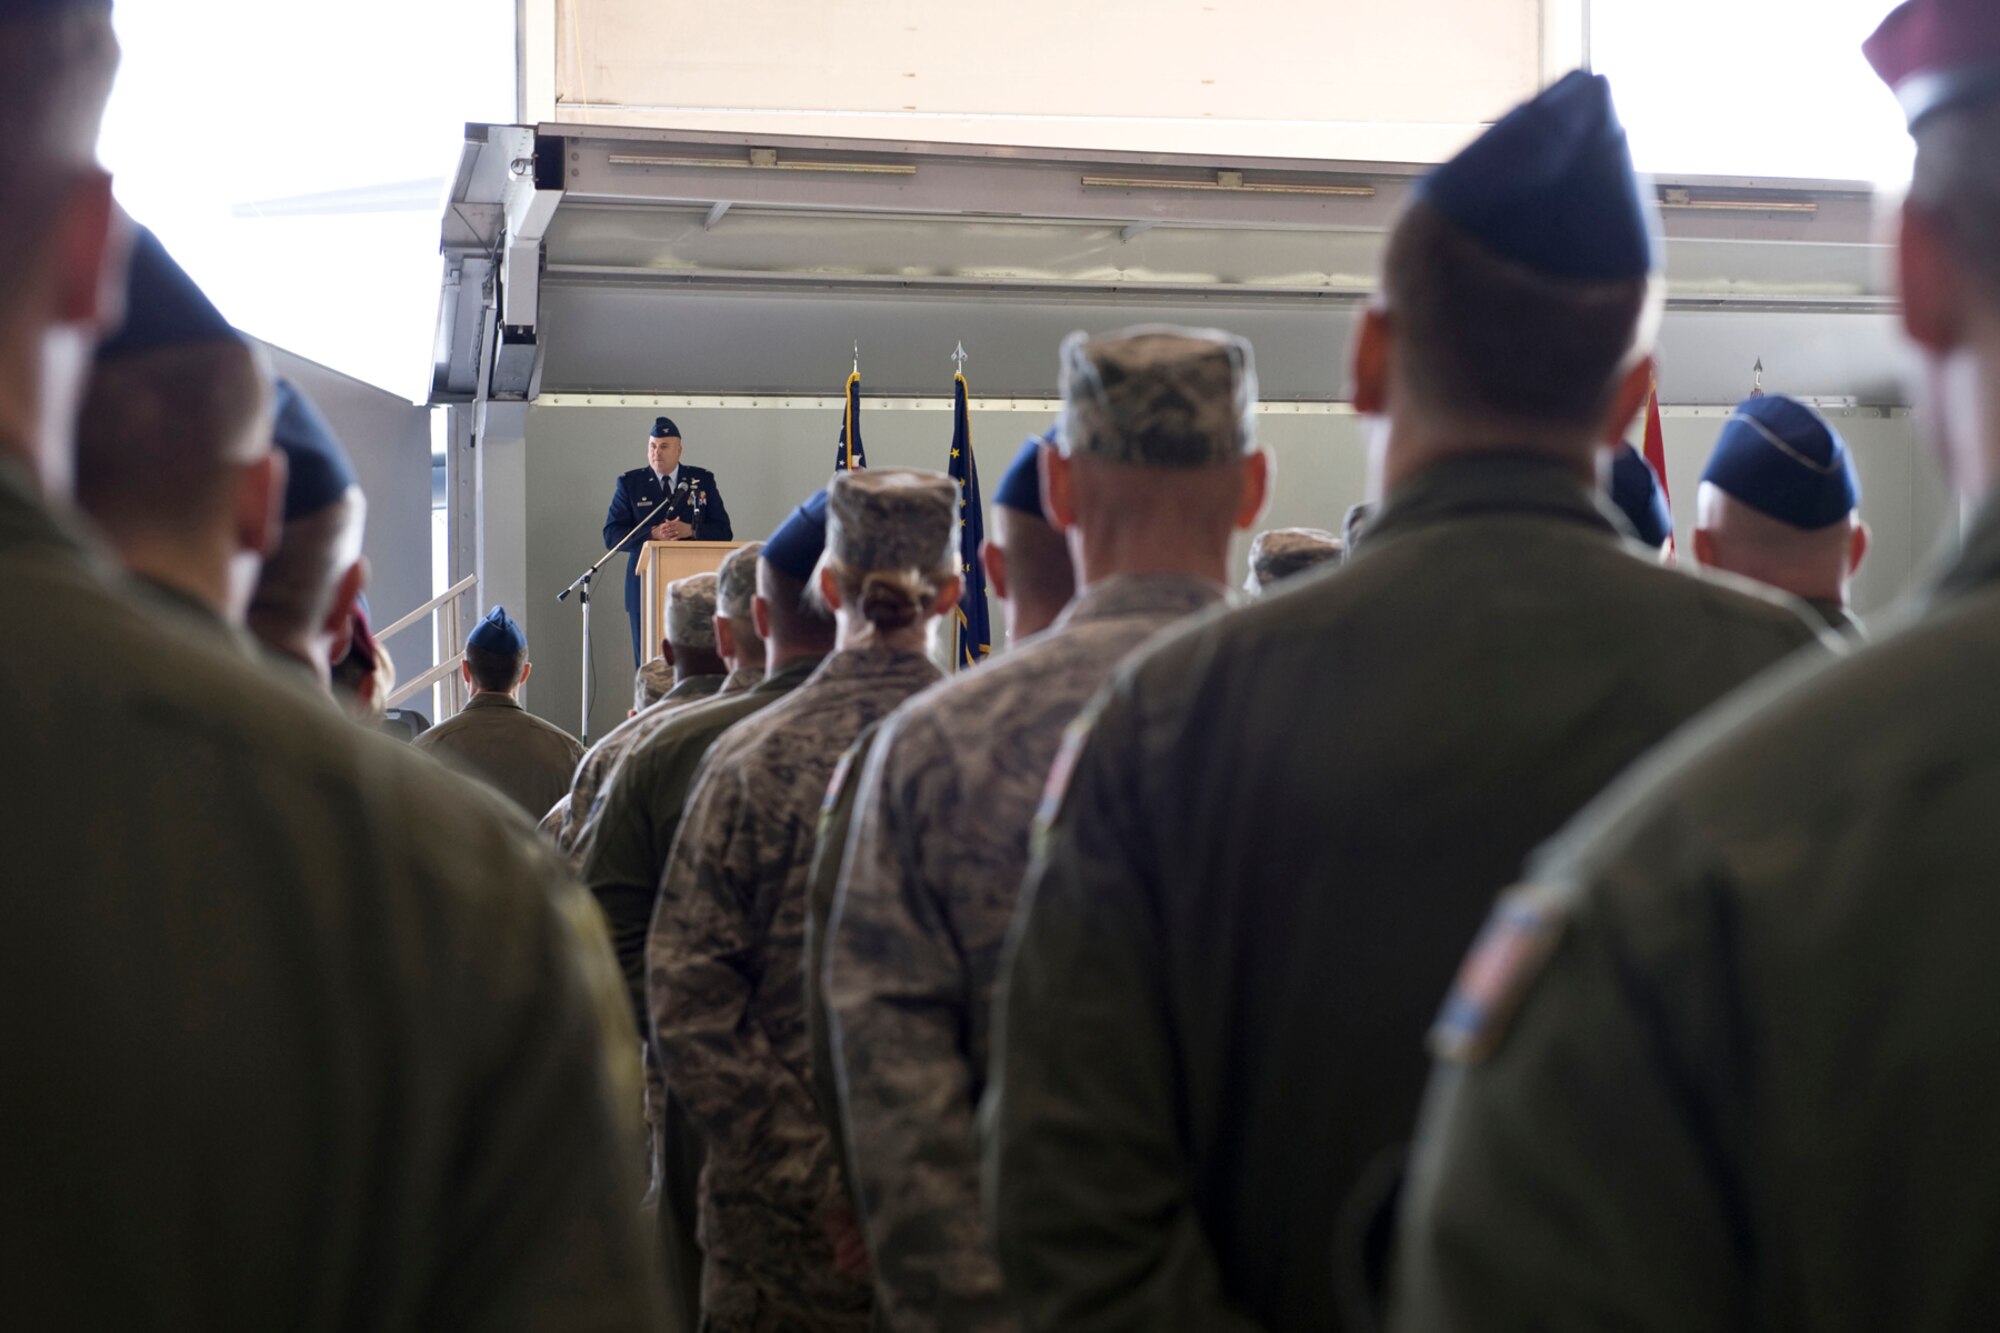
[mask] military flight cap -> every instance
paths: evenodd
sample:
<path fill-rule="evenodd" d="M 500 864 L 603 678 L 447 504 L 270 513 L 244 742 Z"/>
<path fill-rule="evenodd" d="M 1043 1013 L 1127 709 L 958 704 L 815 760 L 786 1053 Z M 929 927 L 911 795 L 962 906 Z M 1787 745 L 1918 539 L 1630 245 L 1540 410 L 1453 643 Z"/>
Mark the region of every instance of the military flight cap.
<path fill-rule="evenodd" d="M 280 378 L 276 386 L 277 409 L 273 433 L 275 444 L 284 452 L 288 466 L 283 516 L 287 522 L 319 511 L 336 502 L 357 481 L 344 449 L 325 419 L 307 397 L 288 380 Z"/>
<path fill-rule="evenodd" d="M 821 489 L 795 508 L 774 530 L 764 543 L 762 559 L 775 569 L 800 582 L 808 580 L 823 554 L 826 540 L 828 496 L 826 489 Z"/>
<path fill-rule="evenodd" d="M 474 627 L 467 640 L 467 647 L 502 655 L 511 655 L 525 651 L 527 644 L 525 632 L 501 605 L 497 605 Z"/>
<path fill-rule="evenodd" d="M 717 606 L 717 575 L 702 572 L 668 584 L 666 603 L 666 637 L 670 643 L 695 648 L 713 648 L 716 643 L 714 622 Z"/>
<path fill-rule="evenodd" d="M 735 621 L 749 618 L 756 587 L 756 563 L 765 546 L 763 542 L 750 542 L 741 546 L 726 557 L 717 571 L 717 612 Z"/>
<path fill-rule="evenodd" d="M 1633 170 L 1627 139 L 1604 76 L 1574 71 L 1529 101 L 1512 110 L 1464 150 L 1420 180 L 1413 193 L 1493 253 L 1542 274 L 1563 279 L 1606 281 L 1644 277 L 1656 264 L 1657 207 Z"/>
<path fill-rule="evenodd" d="M 117 360 L 160 348 L 212 342 L 242 342 L 242 338 L 173 258 L 150 228 L 136 227 L 127 281 L 124 321 L 116 332 L 99 344 L 96 355 L 100 362 Z"/>
<path fill-rule="evenodd" d="M 1074 332 L 1062 344 L 1060 359 L 1062 414 L 1058 424 L 1058 443 L 1066 455 L 1161 466 L 1199 466 L 1244 457 L 1255 450 L 1256 375 L 1251 345 L 1244 339 L 1222 331 L 1165 326 L 1138 326 L 1100 337 Z"/>
<path fill-rule="evenodd" d="M 1910 0 L 1892 11 L 1863 46 L 1864 54 L 1880 77 L 1893 89 L 1913 129 L 1938 111 L 2000 96 L 2000 10 L 1988 0 Z"/>
<path fill-rule="evenodd" d="M 1660 547 L 1673 532 L 1671 514 L 1654 472 L 1642 454 L 1627 443 L 1621 443 L 1615 451 L 1610 472 L 1609 497 L 1614 505 L 1627 519 L 1640 540 L 1650 547 Z"/>
<path fill-rule="evenodd" d="M 1344 543 L 1332 533 L 1316 528 L 1293 527 L 1267 530 L 1258 534 L 1253 541 L 1249 559 L 1250 573 L 1245 585 L 1248 592 L 1257 593 L 1280 581 L 1326 563 L 1337 563 L 1344 555 Z"/>
<path fill-rule="evenodd" d="M 1860 502 L 1862 492 L 1847 449 L 1839 434 L 1812 408 L 1782 395 L 1767 395 L 1742 402 L 1722 430 L 1701 478 L 1752 508 L 1796 528 L 1818 530 L 1845 519 Z"/>
<path fill-rule="evenodd" d="M 827 553 L 852 570 L 879 571 L 911 569 L 928 572 L 943 566 L 957 567 L 950 549 L 956 529 L 957 485 L 943 473 L 913 469 L 870 469 L 838 473 L 828 487 Z"/>
<path fill-rule="evenodd" d="M 680 438 L 680 433 L 677 426 L 670 418 L 662 416 L 656 419 L 650 431 L 650 438 Z"/>
<path fill-rule="evenodd" d="M 1042 519 L 1046 518 L 1043 507 L 1038 460 L 1042 445 L 1054 445 L 1055 430 L 1052 426 L 1049 432 L 1026 440 L 1001 479 L 993 495 L 994 504 Z"/>

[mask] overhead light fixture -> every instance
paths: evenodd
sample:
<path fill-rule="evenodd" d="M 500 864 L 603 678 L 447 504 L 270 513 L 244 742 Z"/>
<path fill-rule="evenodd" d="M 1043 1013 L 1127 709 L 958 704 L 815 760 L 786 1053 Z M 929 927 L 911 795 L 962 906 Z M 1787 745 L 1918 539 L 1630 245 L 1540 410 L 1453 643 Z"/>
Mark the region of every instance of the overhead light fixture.
<path fill-rule="evenodd" d="M 1086 189 L 1166 190 L 1177 191 L 1361 198 L 1373 198 L 1377 192 L 1373 185 L 1260 182 L 1247 181 L 1242 171 L 1224 170 L 1216 172 L 1214 180 L 1158 178 L 1084 176 L 1081 185 Z"/>
<path fill-rule="evenodd" d="M 1819 204 L 1814 200 L 1794 197 L 1752 196 L 1739 194 L 1696 197 L 1687 187 L 1662 187 L 1659 192 L 1659 205 L 1663 210 L 1672 211 L 1784 213 L 1812 215 L 1817 213 Z"/>
<path fill-rule="evenodd" d="M 915 164 L 780 160 L 776 149 L 753 149 L 747 158 L 662 156 L 609 153 L 607 160 L 611 166 L 683 168 L 690 169 L 766 170 L 842 174 L 914 176 L 917 170 Z"/>

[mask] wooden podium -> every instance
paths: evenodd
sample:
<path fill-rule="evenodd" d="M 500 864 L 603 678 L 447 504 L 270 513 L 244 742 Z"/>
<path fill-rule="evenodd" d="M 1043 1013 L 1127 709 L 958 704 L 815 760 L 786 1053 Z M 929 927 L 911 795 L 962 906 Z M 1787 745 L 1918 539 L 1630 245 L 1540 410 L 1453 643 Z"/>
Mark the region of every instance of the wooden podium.
<path fill-rule="evenodd" d="M 668 586 L 673 582 L 695 574 L 715 572 L 728 554 L 746 543 L 684 540 L 667 542 L 646 542 L 639 552 L 638 565 L 642 582 L 641 643 L 645 660 L 657 656 L 665 628 L 665 601 Z"/>

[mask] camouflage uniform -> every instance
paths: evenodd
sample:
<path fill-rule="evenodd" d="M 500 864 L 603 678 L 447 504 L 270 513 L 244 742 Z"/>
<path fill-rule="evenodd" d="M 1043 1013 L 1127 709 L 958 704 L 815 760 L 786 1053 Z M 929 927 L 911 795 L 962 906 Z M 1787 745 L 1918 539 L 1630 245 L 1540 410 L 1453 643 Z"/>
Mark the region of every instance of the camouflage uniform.
<path fill-rule="evenodd" d="M 848 613 L 844 635 L 861 635 L 835 652 L 792 695 L 725 733 L 708 755 L 669 861 L 647 951 L 652 1027 L 665 1078 L 687 1110 L 708 1152 L 700 1189 L 704 1326 L 717 1330 L 866 1329 L 873 1309 L 868 1282 L 836 1269 L 834 1226 L 851 1213 L 835 1152 L 813 1097 L 804 1005 L 805 888 L 818 809 L 841 754 L 860 732 L 942 675 L 925 657 L 857 627 L 871 595 L 864 591 Z M 949 571 L 956 487 L 939 473 L 843 472 L 827 488 L 826 555 L 836 571 L 855 578 L 906 570 Z"/>
<path fill-rule="evenodd" d="M 625 754 L 683 708 L 712 699 L 720 693 L 728 677 L 712 674 L 687 677 L 647 710 L 621 723 L 588 751 L 578 765 L 569 796 L 569 805 L 557 843 L 561 850 L 578 860 L 585 828 L 612 769 Z"/>
<path fill-rule="evenodd" d="M 701 1188 L 701 1240 L 707 1259 L 703 1291 L 704 1314 L 716 1329 L 784 1329 L 787 1314 L 810 1327 L 868 1327 L 870 1300 L 866 1280 L 838 1275 L 823 1224 L 829 1206 L 845 1200 L 831 1144 L 813 1099 L 803 1004 L 804 887 L 817 811 L 840 753 L 859 731 L 941 676 L 923 655 L 869 648 L 838 651 L 790 696 L 730 730 L 712 747 L 669 862 L 646 955 L 654 1034 L 665 1077 L 686 1107 L 708 1152 Z"/>
<path fill-rule="evenodd" d="M 1121 659 L 1158 629 L 1225 599 L 1220 585 L 1176 575 L 1130 575 L 1088 587 L 1051 629 L 983 668 L 924 695 L 888 720 L 869 764 L 831 923 L 827 982 L 847 1127 L 884 1317 L 894 1329 L 1011 1328 L 1001 1297 L 1000 1273 L 982 1225 L 973 1116 L 986 1080 L 990 999 L 999 956 L 1028 859 L 1029 827 L 1064 729 Z"/>

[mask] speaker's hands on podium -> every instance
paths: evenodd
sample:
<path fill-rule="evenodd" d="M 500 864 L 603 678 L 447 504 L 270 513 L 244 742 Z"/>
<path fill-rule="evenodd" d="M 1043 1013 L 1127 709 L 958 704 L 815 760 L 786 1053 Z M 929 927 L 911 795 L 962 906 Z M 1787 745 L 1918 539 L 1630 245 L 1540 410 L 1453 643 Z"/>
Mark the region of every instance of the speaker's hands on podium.
<path fill-rule="evenodd" d="M 693 536 L 694 530 L 692 525 L 680 519 L 670 519 L 654 526 L 650 531 L 653 539 L 659 541 L 671 541 L 684 540 Z"/>

